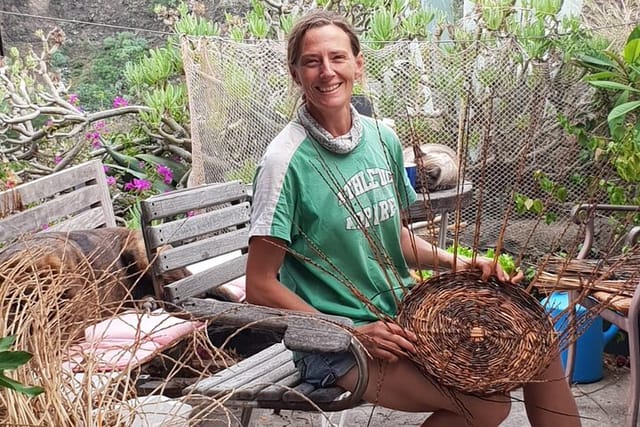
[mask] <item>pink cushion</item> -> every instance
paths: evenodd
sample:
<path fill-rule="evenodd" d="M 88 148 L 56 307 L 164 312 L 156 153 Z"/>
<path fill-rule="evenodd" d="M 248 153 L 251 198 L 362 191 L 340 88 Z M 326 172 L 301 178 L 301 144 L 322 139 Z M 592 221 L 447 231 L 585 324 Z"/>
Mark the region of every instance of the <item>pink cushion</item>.
<path fill-rule="evenodd" d="M 175 317 L 161 310 L 157 310 L 151 313 L 124 313 L 116 317 L 108 319 L 86 328 L 84 341 L 71 347 L 69 358 L 64 366 L 67 370 L 76 371 L 82 371 L 89 360 L 93 361 L 93 369 L 100 371 L 121 370 L 139 365 L 149 360 L 156 354 L 192 332 L 205 326 L 203 322 L 189 321 Z"/>

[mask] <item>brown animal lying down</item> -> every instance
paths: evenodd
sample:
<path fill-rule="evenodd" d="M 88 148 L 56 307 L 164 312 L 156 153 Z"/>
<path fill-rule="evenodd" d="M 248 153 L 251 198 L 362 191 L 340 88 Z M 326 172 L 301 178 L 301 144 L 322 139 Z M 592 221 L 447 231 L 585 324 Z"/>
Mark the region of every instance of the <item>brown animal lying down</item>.
<path fill-rule="evenodd" d="M 48 275 L 62 275 L 66 283 L 65 297 L 70 298 L 90 284 L 95 284 L 102 303 L 109 304 L 130 303 L 154 295 L 151 269 L 149 265 L 141 232 L 121 227 L 61 232 L 41 232 L 12 244 L 0 251 L 0 269 L 10 268 L 22 265 L 21 269 L 43 276 Z M 184 278 L 190 273 L 185 269 L 168 272 L 162 279 L 168 283 Z"/>

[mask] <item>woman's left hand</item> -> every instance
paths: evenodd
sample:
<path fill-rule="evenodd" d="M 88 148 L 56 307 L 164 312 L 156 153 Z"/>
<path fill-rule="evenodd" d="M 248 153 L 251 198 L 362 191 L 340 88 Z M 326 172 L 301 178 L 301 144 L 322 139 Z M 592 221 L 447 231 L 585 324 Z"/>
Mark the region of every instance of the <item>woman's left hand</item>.
<path fill-rule="evenodd" d="M 505 272 L 499 263 L 490 258 L 484 257 L 477 257 L 474 259 L 460 258 L 463 262 L 462 268 L 458 268 L 458 270 L 477 269 L 481 271 L 483 280 L 488 280 L 490 276 L 495 276 L 501 281 L 515 284 L 520 282 L 524 277 L 523 272 L 519 270 L 515 272 L 515 274 L 511 276 Z"/>

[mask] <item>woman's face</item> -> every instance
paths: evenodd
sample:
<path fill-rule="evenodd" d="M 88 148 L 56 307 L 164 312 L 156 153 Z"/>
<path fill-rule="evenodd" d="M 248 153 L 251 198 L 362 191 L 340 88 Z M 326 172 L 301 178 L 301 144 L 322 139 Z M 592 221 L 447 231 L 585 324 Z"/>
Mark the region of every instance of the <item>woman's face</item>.
<path fill-rule="evenodd" d="M 292 75 L 296 83 L 300 85 L 303 91 L 309 111 L 317 119 L 333 115 L 340 112 L 338 110 L 348 111 L 347 107 L 350 103 L 354 81 L 361 78 L 364 63 L 362 54 L 355 56 L 352 51 L 348 35 L 339 27 L 331 25 L 308 29 L 303 38 L 298 63 L 292 67 Z"/>

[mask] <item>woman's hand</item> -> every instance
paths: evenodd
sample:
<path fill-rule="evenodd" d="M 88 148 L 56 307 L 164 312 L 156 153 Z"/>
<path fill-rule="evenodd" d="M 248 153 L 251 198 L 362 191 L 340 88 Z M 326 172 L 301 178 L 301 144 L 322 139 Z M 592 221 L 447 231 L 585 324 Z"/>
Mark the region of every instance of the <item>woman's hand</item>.
<path fill-rule="evenodd" d="M 408 352 L 415 352 L 414 344 L 418 339 L 412 332 L 408 331 L 393 323 L 382 321 L 378 321 L 363 326 L 357 327 L 355 331 L 355 335 L 362 343 L 373 357 L 379 359 L 392 363 L 398 361 L 400 357 L 406 357 Z"/>
<path fill-rule="evenodd" d="M 476 257 L 474 260 L 463 257 L 457 258 L 463 262 L 457 264 L 457 271 L 473 269 L 477 269 L 481 271 L 483 280 L 487 280 L 493 275 L 503 282 L 509 282 L 515 284 L 520 282 L 524 277 L 523 272 L 519 270 L 512 276 L 506 273 L 500 265 L 499 263 L 490 258 L 484 257 Z"/>

